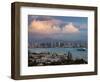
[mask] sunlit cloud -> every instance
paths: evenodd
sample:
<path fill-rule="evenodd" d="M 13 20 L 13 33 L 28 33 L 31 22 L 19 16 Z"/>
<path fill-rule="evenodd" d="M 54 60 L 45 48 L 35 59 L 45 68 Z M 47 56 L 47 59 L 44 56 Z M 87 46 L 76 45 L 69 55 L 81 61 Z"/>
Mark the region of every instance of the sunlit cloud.
<path fill-rule="evenodd" d="M 70 23 L 66 25 L 65 26 L 63 29 L 63 33 L 78 33 L 79 31 L 79 29 L 72 24 L 74 23 Z"/>
<path fill-rule="evenodd" d="M 60 39 L 66 40 L 64 39 L 69 40 L 82 40 L 82 39 L 86 40 L 88 27 L 88 21 L 86 17 L 69 17 L 65 16 L 67 17 L 61 16 L 51 16 L 35 15 L 29 15 L 28 18 L 28 35 L 29 39 L 41 39 L 45 38 L 43 39 L 47 38 L 56 39 L 62 40 Z"/>
<path fill-rule="evenodd" d="M 33 20 L 29 26 L 29 32 L 33 32 L 42 34 L 46 34 L 55 33 L 60 31 L 60 28 L 53 24 L 55 23 L 51 21 L 39 21 Z"/>
<path fill-rule="evenodd" d="M 62 27 L 59 26 L 59 22 L 61 21 L 57 20 L 59 21 L 55 20 L 42 21 L 38 20 L 34 20 L 30 23 L 29 28 L 29 32 L 32 32 L 40 34 L 51 34 L 64 33 L 78 33 L 79 31 L 79 29 L 72 24 L 74 23 L 66 23 L 66 25 Z"/>

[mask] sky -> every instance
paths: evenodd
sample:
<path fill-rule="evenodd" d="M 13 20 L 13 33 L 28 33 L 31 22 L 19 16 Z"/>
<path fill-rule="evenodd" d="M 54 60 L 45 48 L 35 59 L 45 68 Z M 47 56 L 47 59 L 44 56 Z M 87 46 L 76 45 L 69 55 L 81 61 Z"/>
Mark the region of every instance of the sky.
<path fill-rule="evenodd" d="M 88 22 L 88 18 L 86 17 L 78 17 L 62 16 L 55 16 L 39 15 L 28 15 L 28 35 L 29 39 L 44 39 L 48 38 L 60 40 L 76 41 L 79 40 L 87 41 L 87 37 L 88 25 L 87 26 Z"/>

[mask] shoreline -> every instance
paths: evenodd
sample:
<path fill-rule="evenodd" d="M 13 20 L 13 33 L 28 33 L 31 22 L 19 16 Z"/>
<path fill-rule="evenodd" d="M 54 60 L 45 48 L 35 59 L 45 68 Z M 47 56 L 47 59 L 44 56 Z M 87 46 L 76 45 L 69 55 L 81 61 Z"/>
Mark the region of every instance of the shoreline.
<path fill-rule="evenodd" d="M 73 56 L 71 52 L 65 53 L 67 54 L 59 55 L 56 53 L 52 53 L 52 54 L 48 52 L 49 53 L 43 53 L 45 52 L 41 53 L 37 53 L 33 52 L 35 53 L 28 53 L 28 66 L 44 66 L 48 65 L 46 66 L 51 65 L 64 65 L 77 64 L 87 64 L 88 62 L 81 58 L 79 59 L 80 58 L 74 59 L 73 60 Z"/>

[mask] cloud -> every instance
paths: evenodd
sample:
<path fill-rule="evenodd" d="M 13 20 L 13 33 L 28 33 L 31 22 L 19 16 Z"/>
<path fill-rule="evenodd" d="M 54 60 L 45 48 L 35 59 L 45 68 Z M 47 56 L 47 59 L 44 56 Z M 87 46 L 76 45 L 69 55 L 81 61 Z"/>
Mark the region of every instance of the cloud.
<path fill-rule="evenodd" d="M 88 25 L 86 24 L 81 24 L 79 29 L 87 29 Z"/>
<path fill-rule="evenodd" d="M 47 20 L 49 21 L 41 21 L 37 20 L 39 21 L 33 20 L 29 26 L 29 32 L 33 32 L 41 34 L 47 34 L 56 33 L 60 31 L 61 30 L 59 26 L 56 24 L 55 24 L 54 20 L 52 21 Z"/>
<path fill-rule="evenodd" d="M 29 28 L 30 29 L 28 29 L 30 33 L 34 33 L 47 35 L 54 34 L 59 34 L 63 33 L 61 34 L 66 33 L 66 34 L 69 33 L 78 33 L 79 31 L 79 29 L 72 24 L 74 23 L 65 23 L 67 24 L 62 27 L 60 27 L 59 23 L 60 25 L 61 21 L 52 19 L 53 20 L 44 20 L 42 21 L 38 20 L 34 20 L 30 23 Z"/>
<path fill-rule="evenodd" d="M 41 21 L 39 22 L 46 21 L 50 22 L 56 25 L 61 23 L 64 22 L 58 19 L 52 18 L 54 17 L 44 16 L 37 16 L 29 15 L 28 18 L 30 21 L 28 21 L 30 25 L 30 22 L 35 21 L 33 20 L 37 21 Z"/>
<path fill-rule="evenodd" d="M 74 23 L 70 23 L 66 25 L 65 26 L 63 29 L 63 33 L 78 33 L 79 31 L 79 29 L 72 24 Z"/>

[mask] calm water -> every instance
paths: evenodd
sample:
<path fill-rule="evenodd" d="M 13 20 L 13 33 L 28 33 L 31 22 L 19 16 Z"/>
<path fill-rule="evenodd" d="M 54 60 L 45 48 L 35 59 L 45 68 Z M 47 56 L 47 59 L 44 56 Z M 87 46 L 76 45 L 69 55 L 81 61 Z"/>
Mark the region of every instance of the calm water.
<path fill-rule="evenodd" d="M 30 49 L 29 48 L 30 52 L 34 52 L 38 53 L 45 52 L 56 53 L 60 55 L 67 54 L 69 50 L 72 54 L 73 58 L 73 59 L 82 58 L 87 61 L 88 59 L 88 55 L 87 57 L 88 54 L 87 49 L 84 51 L 80 51 L 76 50 L 79 48 L 32 48 L 34 49 Z"/>

